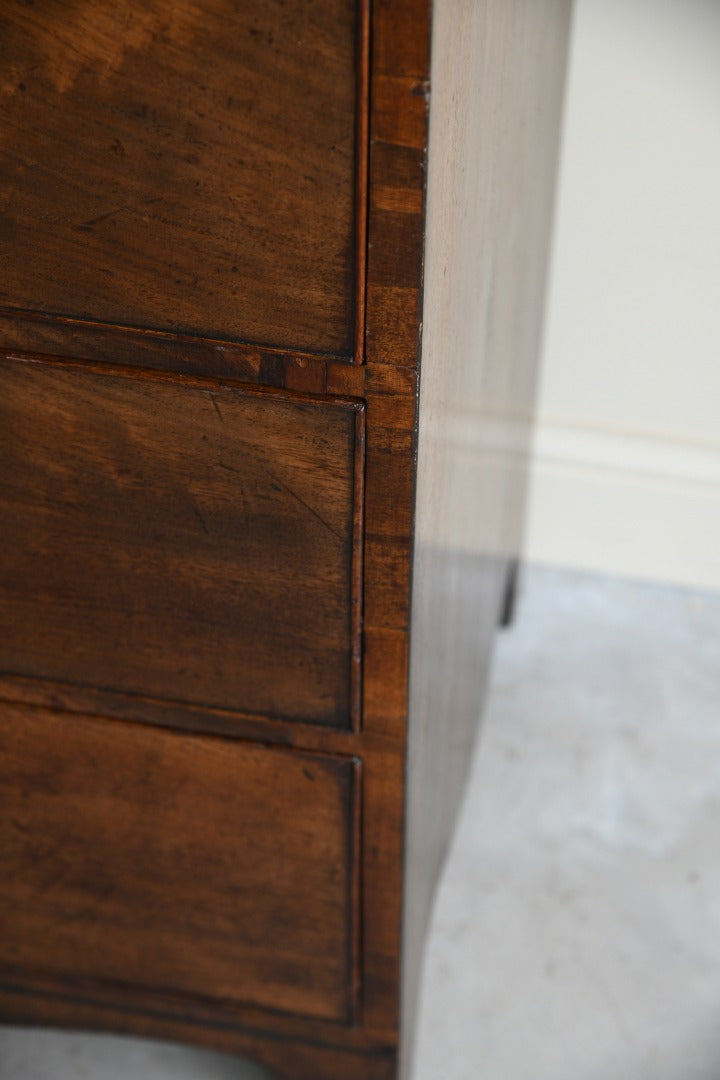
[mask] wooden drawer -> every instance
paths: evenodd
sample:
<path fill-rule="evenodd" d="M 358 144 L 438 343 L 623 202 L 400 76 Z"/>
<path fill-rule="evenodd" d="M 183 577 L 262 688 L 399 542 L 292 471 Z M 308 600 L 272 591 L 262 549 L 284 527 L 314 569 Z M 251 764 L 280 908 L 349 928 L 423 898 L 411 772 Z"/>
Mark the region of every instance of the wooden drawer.
<path fill-rule="evenodd" d="M 143 726 L 0 705 L 0 905 L 3 927 L 1 982 L 62 986 L 64 992 L 116 1000 L 127 991 L 255 1005 L 328 1020 L 347 1021 L 351 1013 L 356 933 L 355 876 L 358 767 L 352 760 L 152 729 Z"/>
<path fill-rule="evenodd" d="M 350 728 L 357 716 L 359 611 L 358 580 L 362 408 L 349 401 L 312 399 L 169 376 L 12 359 L 0 362 L 0 670 L 15 675 L 114 690 L 126 696 Z"/>
<path fill-rule="evenodd" d="M 68 4 L 63 0 L 45 0 L 37 8 L 20 0 L 4 0 L 0 14 L 0 62 L 3 72 L 0 118 L 0 199 L 8 242 L 2 244 L 1 306 L 100 322 L 351 355 L 354 331 L 355 243 L 356 11 L 348 0 L 202 0 L 115 0 L 109 4 Z"/>

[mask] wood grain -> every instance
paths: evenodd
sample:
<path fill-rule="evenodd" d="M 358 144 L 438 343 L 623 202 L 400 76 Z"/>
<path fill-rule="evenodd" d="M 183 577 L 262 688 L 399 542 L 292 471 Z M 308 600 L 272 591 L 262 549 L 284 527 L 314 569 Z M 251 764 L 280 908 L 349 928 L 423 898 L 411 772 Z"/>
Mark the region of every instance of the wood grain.
<path fill-rule="evenodd" d="M 350 994 L 354 1022 L 347 1028 L 336 1021 L 284 1013 L 246 1003 L 179 995 L 171 989 L 105 982 L 82 985 L 37 971 L 5 973 L 0 980 L 8 993 L 0 999 L 0 1018 L 19 1017 L 24 1012 L 27 1020 L 47 1018 L 47 999 L 66 998 L 65 1015 L 80 1023 L 82 1015 L 93 1015 L 96 1027 L 110 1024 L 110 1015 L 125 1017 L 123 1030 L 142 1029 L 152 1017 L 185 1026 L 181 1037 L 215 1046 L 222 1035 L 254 1033 L 259 1043 L 266 1039 L 270 1050 L 275 1042 L 304 1041 L 318 1047 L 327 1046 L 364 1056 L 388 1052 L 397 1042 L 397 1021 L 392 1012 L 397 993 L 395 966 L 398 928 L 393 917 L 397 902 L 396 872 L 402 848 L 402 823 L 398 813 L 397 775 L 403 767 L 402 757 L 388 737 L 346 734 L 316 727 L 303 732 L 289 726 L 285 751 L 346 760 L 362 756 L 362 840 L 355 852 L 361 864 L 356 881 L 361 888 L 357 922 L 361 944 L 355 975 L 361 975 L 361 995 Z M 250 733 L 255 741 L 280 741 L 274 724 L 264 730 Z M 380 1002 L 389 1003 L 376 1020 Z M 312 751 L 302 745 L 305 741 L 314 745 Z M 161 797 L 164 784 L 155 791 Z M 19 1000 L 12 1006 L 13 992 Z"/>
<path fill-rule="evenodd" d="M 244 1002 L 325 1019 L 348 1020 L 351 1004 L 354 932 L 355 763 L 309 755 L 19 707 L 3 706 L 0 712 L 0 845 L 3 869 L 0 891 L 4 945 L 0 966 L 5 980 L 28 973 L 52 977 L 86 996 L 95 982 L 158 990 L 181 996 Z"/>
<path fill-rule="evenodd" d="M 148 0 L 122 0 L 109 5 L 44 0 L 41 6 L 6 0 L 0 12 L 0 205 L 2 212 L 0 306 L 86 318 L 107 323 L 177 331 L 353 356 L 356 290 L 355 168 L 357 95 L 356 10 L 344 0 Z"/>
<path fill-rule="evenodd" d="M 0 364 L 0 671 L 57 680 L 142 696 L 349 728 L 357 716 L 359 588 L 355 566 L 363 464 L 355 461 L 358 406 L 351 403 L 300 399 L 215 384 L 60 364 L 6 360 Z"/>
<path fill-rule="evenodd" d="M 171 248 L 162 257 L 196 267 L 203 296 L 158 275 L 154 233 L 137 229 L 133 266 L 111 218 L 92 227 L 108 252 L 149 287 L 154 322 L 107 325 L 107 310 L 126 301 L 101 285 L 77 317 L 18 310 L 30 302 L 8 293 L 9 310 L 0 313 L 0 369 L 50 371 L 48 356 L 63 357 L 54 391 L 22 390 L 14 405 L 40 419 L 21 434 L 24 459 L 5 458 L 29 484 L 29 503 L 16 490 L 11 503 L 24 520 L 63 496 L 63 487 L 37 479 L 73 461 L 92 478 L 109 432 L 122 429 L 119 458 L 149 469 L 151 494 L 122 490 L 104 503 L 91 578 L 103 551 L 118 552 L 110 506 L 159 499 L 152 522 L 175 521 L 186 540 L 186 586 L 197 563 L 204 581 L 219 517 L 204 514 L 210 538 L 184 500 L 198 496 L 196 474 L 211 506 L 227 491 L 217 462 L 228 460 L 255 476 L 252 488 L 270 499 L 272 522 L 258 499 L 252 512 L 269 551 L 288 541 L 299 558 L 272 560 L 279 576 L 261 575 L 263 588 L 300 589 L 305 623 L 275 601 L 246 622 L 223 615 L 224 633 L 263 655 L 255 712 L 226 707 L 235 691 L 206 653 L 194 677 L 206 672 L 202 695 L 186 683 L 175 700 L 137 695 L 111 669 L 105 686 L 63 682 L 59 664 L 43 676 L 0 671 L 0 699 L 43 710 L 100 716 L 87 723 L 174 739 L 254 744 L 257 753 L 361 762 L 363 797 L 348 810 L 362 834 L 350 876 L 357 963 L 346 962 L 345 1025 L 340 1022 L 340 983 L 326 983 L 314 1015 L 277 1011 L 267 998 L 236 1001 L 178 995 L 171 987 L 63 984 L 63 976 L 16 970 L 0 992 L 0 1014 L 18 1020 L 141 1032 L 250 1053 L 289 1080 L 407 1077 L 424 930 L 478 715 L 506 558 L 461 545 L 478 523 L 516 542 L 521 482 L 498 494 L 456 444 L 458 401 L 482 425 L 484 402 L 508 409 L 531 400 L 568 11 L 566 0 L 529 5 L 519 0 L 430 4 L 424 0 L 372 0 L 371 4 L 252 2 L 233 6 L 233 18 L 287 15 L 289 29 L 310 18 L 322 22 L 319 68 L 313 43 L 299 72 L 294 43 L 282 43 L 289 58 L 272 59 L 272 43 L 257 41 L 248 54 L 289 79 L 289 123 L 311 104 L 319 132 L 269 148 L 261 110 L 248 120 L 248 148 L 290 167 L 307 153 L 322 172 L 316 199 L 331 203 L 284 234 L 250 246 L 255 265 L 275 267 L 246 287 L 258 302 L 251 313 L 219 286 L 213 239 L 190 238 L 191 259 Z M 209 11 L 208 29 L 196 37 L 197 61 L 177 54 L 169 29 L 122 60 L 126 88 L 95 64 L 77 79 L 129 98 L 151 79 L 151 53 L 171 80 L 189 63 L 204 71 L 208 53 L 220 55 L 225 79 L 246 71 L 245 44 L 220 42 L 215 17 L 231 0 L 196 0 Z M 146 544 L 140 570 L 170 607 L 183 602 L 167 567 L 177 539 L 168 530 Z M 267 452 L 291 471 L 286 486 L 333 523 L 345 547 L 285 493 L 256 482 Z M 164 640 L 152 632 L 133 676 L 139 686 L 149 673 L 167 690 L 173 673 L 162 657 Z M 77 478 L 65 510 L 86 542 L 93 530 L 82 526 L 85 485 Z M 220 176 L 241 132 L 223 117 L 220 98 Z M 74 439 L 57 416 L 71 384 L 83 389 L 69 413 L 82 436 Z M 57 107 L 51 66 L 43 76 L 50 106 L 32 105 L 38 131 Z M 259 552 L 226 572 L 252 593 Z M 339 155 L 320 144 L 342 112 L 346 138 Z M 184 617 L 171 625 L 169 638 L 205 648 Z M 314 263 L 306 312 L 296 290 L 302 260 Z M 261 639 L 269 619 L 279 645 L 274 659 L 253 640 L 251 621 Z M 292 657 L 311 658 L 314 647 L 325 674 L 314 684 Z M 233 421 L 223 437 L 204 401 L 210 394 Z M 223 438 L 223 457 L 195 450 L 197 433 Z M 265 174 L 247 178 L 249 205 L 263 205 Z M 167 181 L 189 213 L 184 166 Z M 308 244 L 282 268 L 274 261 L 286 241 Z M 294 577 L 300 563 L 328 588 L 319 591 Z M 14 0 L 7 9 L 16 28 L 34 19 Z M 285 697 L 281 712 L 262 698 L 262 682 Z M 190 107 L 182 96 L 166 112 L 182 125 Z M 89 39 L 115 15 L 92 11 Z M 22 93 L 10 79 L 6 91 L 13 117 Z M 141 19 L 155 20 L 171 6 L 155 0 Z M 35 272 L 28 268 L 17 276 L 29 296 Z M 204 161 L 202 183 L 213 192 L 212 162 Z M 333 811 L 326 824 L 332 848 L 338 819 Z M 144 405 L 127 389 L 136 384 L 148 390 Z M 71 560 L 80 580 L 87 572 L 78 552 Z M 207 596 L 216 611 L 227 611 L 220 593 Z M 314 708 L 293 704 L 293 684 Z M 323 713 L 321 682 L 335 703 Z M 430 8 L 436 35 L 430 67 Z M 161 786 L 174 799 L 169 771 Z M 182 0 L 180 22 L 195 6 Z M 24 649 L 32 655 L 27 617 Z M 123 586 L 139 596 L 130 574 Z M 31 620 L 43 621 L 40 599 Z M 147 444 L 154 466 L 139 452 Z"/>
<path fill-rule="evenodd" d="M 542 308 L 571 7 L 569 0 L 535 3 L 518 0 L 463 0 L 434 7 L 422 345 L 411 633 L 407 813 L 405 876 L 402 1076 L 410 1076 L 415 997 L 420 975 L 420 959 L 435 887 L 448 846 L 480 718 L 508 560 L 518 554 L 527 459 L 508 464 L 500 448 L 482 455 L 463 445 L 462 430 L 476 432 L 476 447 L 491 423 L 531 414 L 541 334 Z"/>

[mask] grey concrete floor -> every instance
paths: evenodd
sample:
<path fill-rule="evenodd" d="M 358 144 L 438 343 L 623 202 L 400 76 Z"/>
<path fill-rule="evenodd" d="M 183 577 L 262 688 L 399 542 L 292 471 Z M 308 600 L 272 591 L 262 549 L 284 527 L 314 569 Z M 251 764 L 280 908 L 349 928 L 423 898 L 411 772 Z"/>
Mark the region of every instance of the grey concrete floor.
<path fill-rule="evenodd" d="M 414 1080 L 720 1080 L 720 596 L 536 568 L 525 575 L 516 625 L 499 638 L 491 694 L 462 815 L 439 893 L 426 960 Z M 264 1073 L 235 1059 L 142 1041 L 8 1030 L 0 1031 L 0 1080 L 260 1080 Z"/>

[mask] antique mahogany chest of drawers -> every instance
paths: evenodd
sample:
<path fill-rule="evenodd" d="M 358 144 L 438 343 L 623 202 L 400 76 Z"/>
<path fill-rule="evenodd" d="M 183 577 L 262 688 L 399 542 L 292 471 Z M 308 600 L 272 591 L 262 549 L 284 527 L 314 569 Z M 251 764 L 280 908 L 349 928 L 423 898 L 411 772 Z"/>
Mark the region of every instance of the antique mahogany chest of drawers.
<path fill-rule="evenodd" d="M 451 827 L 480 701 L 505 570 L 519 537 L 518 431 L 531 401 L 568 16 L 567 3 L 445 0 L 432 13 L 424 0 L 6 0 L 0 8 L 0 860 L 0 1017 L 7 1022 L 73 1026 L 169 1037 L 250 1054 L 283 1077 L 389 1078 L 408 1070 L 413 1008 L 432 889 Z M 482 437 L 510 415 L 516 426 L 510 460 Z"/>

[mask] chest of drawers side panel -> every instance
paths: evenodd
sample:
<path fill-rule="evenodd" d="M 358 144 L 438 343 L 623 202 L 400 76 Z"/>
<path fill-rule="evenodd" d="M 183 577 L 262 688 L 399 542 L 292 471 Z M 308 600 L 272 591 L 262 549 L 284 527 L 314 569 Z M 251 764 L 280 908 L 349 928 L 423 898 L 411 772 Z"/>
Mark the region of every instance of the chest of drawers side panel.
<path fill-rule="evenodd" d="M 414 538 L 406 810 L 403 1005 L 403 1075 L 409 1075 L 420 960 L 436 881 L 449 843 L 487 687 L 491 655 L 508 561 L 518 556 L 541 322 L 570 15 L 569 2 L 519 4 L 496 0 L 465 0 L 456 4 L 437 2 L 433 8 L 432 56 L 417 488 Z"/>

